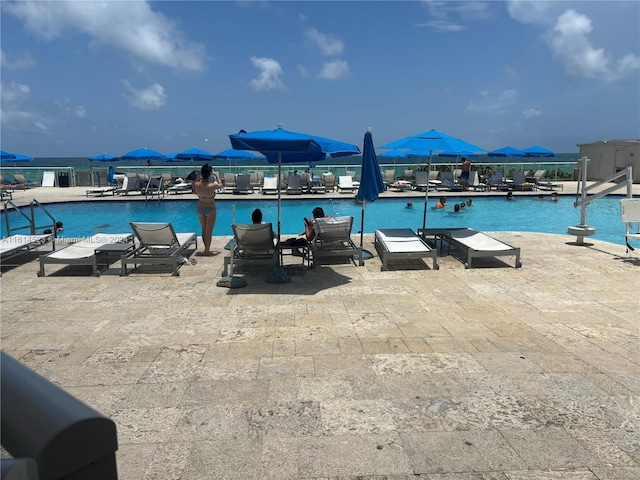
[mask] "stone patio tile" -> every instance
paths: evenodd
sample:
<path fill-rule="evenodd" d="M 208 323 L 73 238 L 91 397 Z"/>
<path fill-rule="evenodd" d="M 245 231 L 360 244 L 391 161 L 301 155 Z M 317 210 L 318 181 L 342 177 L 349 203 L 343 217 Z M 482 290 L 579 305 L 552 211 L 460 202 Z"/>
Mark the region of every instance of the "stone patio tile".
<path fill-rule="evenodd" d="M 192 480 L 210 480 L 215 478 L 233 480 L 256 480 L 260 478 L 260 473 L 262 443 L 261 439 L 251 438 L 229 439 L 224 439 L 199 441 L 192 442 L 191 452 L 181 478 Z"/>
<path fill-rule="evenodd" d="M 501 470 L 517 470 L 525 467 L 525 463 L 499 432 L 492 430 L 478 430 L 476 431 L 446 432 L 435 431 L 425 432 L 407 432 L 400 435 L 413 470 L 417 474 L 423 474 L 453 472 L 479 472 Z"/>
<path fill-rule="evenodd" d="M 603 466 L 598 459 L 593 457 L 593 453 L 588 451 L 585 447 L 568 432 L 562 429 L 552 428 L 547 428 L 540 430 L 521 430 L 503 429 L 499 431 L 511 447 L 522 459 L 529 468 L 541 470 L 548 469 L 552 470 L 578 468 L 585 465 L 594 466 Z"/>
<path fill-rule="evenodd" d="M 383 477 L 387 475 L 409 475 L 413 473 L 400 439 L 396 433 L 388 433 L 376 435 L 353 435 L 309 437 L 300 442 L 298 449 L 298 457 L 297 462 L 299 478 L 323 478 L 353 476 L 362 477 L 378 475 Z"/>

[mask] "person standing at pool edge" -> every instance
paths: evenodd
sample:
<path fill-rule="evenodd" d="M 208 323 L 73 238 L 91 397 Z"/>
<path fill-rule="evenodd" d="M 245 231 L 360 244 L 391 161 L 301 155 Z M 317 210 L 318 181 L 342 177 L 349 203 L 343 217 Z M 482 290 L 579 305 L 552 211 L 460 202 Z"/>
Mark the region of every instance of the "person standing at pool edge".
<path fill-rule="evenodd" d="M 203 254 L 205 256 L 211 256 L 215 254 L 210 249 L 216 218 L 215 192 L 222 187 L 219 179 L 216 174 L 212 174 L 211 168 L 207 163 L 201 167 L 201 178 L 194 181 L 193 186 L 194 191 L 198 197 L 197 214 L 201 225 L 203 242 L 205 248 Z"/>
<path fill-rule="evenodd" d="M 465 190 L 468 189 L 471 164 L 469 160 L 463 156 L 462 160 L 461 171 L 461 182 Z"/>

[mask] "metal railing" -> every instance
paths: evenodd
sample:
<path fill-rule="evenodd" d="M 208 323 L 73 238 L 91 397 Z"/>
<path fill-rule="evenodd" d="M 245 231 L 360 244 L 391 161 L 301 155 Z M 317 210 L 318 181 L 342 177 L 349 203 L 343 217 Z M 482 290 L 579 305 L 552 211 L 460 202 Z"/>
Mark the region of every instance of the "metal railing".
<path fill-rule="evenodd" d="M 10 236 L 14 232 L 20 230 L 29 229 L 30 235 L 36 235 L 38 230 L 43 230 L 49 228 L 56 238 L 56 220 L 37 199 L 32 199 L 29 205 L 30 217 L 19 207 L 10 200 L 5 201 L 3 212 L 5 220 L 6 232 L 7 236 Z M 10 211 L 14 211 L 20 214 L 28 222 L 27 225 L 23 225 L 11 227 Z M 51 224 L 40 225 L 36 225 L 36 207 L 40 208 L 43 213 L 51 220 Z"/>

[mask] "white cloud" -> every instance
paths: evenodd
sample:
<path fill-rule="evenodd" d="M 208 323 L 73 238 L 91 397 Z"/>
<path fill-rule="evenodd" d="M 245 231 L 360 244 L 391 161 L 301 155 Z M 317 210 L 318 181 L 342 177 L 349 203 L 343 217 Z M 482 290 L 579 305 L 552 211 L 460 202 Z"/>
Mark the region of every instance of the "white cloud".
<path fill-rule="evenodd" d="M 36 60 L 32 57 L 30 53 L 26 52 L 17 58 L 11 57 L 2 50 L 0 50 L 0 62 L 1 66 L 10 69 L 23 69 L 31 67 L 36 65 Z"/>
<path fill-rule="evenodd" d="M 542 115 L 543 112 L 539 110 L 533 108 L 529 108 L 522 111 L 522 116 L 528 119 L 533 117 Z"/>
<path fill-rule="evenodd" d="M 12 81 L 11 83 L 0 82 L 0 119 L 2 128 L 13 131 L 44 132 L 49 130 L 48 125 L 50 122 L 45 119 L 40 113 L 34 112 L 30 105 L 31 102 L 29 86 Z"/>
<path fill-rule="evenodd" d="M 553 24 L 558 15 L 558 8 L 560 8 L 556 2 L 533 0 L 512 0 L 507 2 L 507 10 L 510 16 L 516 21 L 527 24 L 539 24 L 548 25 Z"/>
<path fill-rule="evenodd" d="M 68 30 L 78 30 L 91 36 L 90 47 L 106 46 L 118 48 L 145 62 L 176 68 L 198 71 L 204 68 L 204 48 L 202 44 L 188 41 L 175 22 L 152 10 L 150 4 L 145 1 L 117 2 L 77 1 L 57 2 L 25 1 L 18 2 L 3 2 L 2 10 L 24 21 L 26 29 L 34 35 L 49 41 L 53 40 Z"/>
<path fill-rule="evenodd" d="M 598 48 L 592 45 L 589 36 L 593 30 L 592 21 L 588 16 L 571 9 L 562 11 L 564 6 L 562 2 L 544 2 L 536 0 L 512 0 L 507 3 L 507 10 L 513 19 L 524 24 L 539 25 L 547 25 L 551 27 L 543 36 L 554 56 L 562 62 L 567 75 L 576 78 L 598 78 L 608 81 L 615 81 L 640 68 L 640 57 L 631 53 L 627 54 L 618 60 L 612 59 L 610 54 L 603 48 Z"/>
<path fill-rule="evenodd" d="M 250 84 L 253 90 L 260 92 L 274 90 L 284 90 L 285 88 L 280 78 L 284 73 L 278 61 L 272 58 L 256 57 L 251 57 L 250 60 L 254 66 L 260 70 L 258 77 L 251 79 Z"/>
<path fill-rule="evenodd" d="M 160 109 L 166 102 L 166 95 L 162 86 L 156 83 L 145 89 L 136 89 L 126 80 L 120 81 L 126 90 L 123 94 L 128 103 L 135 108 L 145 111 L 151 111 Z"/>
<path fill-rule="evenodd" d="M 323 79 L 328 79 L 333 80 L 345 77 L 349 75 L 350 71 L 347 61 L 335 60 L 330 62 L 324 63 L 322 68 L 318 76 Z"/>
<path fill-rule="evenodd" d="M 449 2 L 434 0 L 422 0 L 422 4 L 428 8 L 429 15 L 435 19 L 429 21 L 417 24 L 418 27 L 427 27 L 438 32 L 457 32 L 469 29 L 468 24 L 488 18 L 490 14 L 489 2 L 475 1 L 467 2 L 463 1 Z"/>
<path fill-rule="evenodd" d="M 604 49 L 592 46 L 588 37 L 592 30 L 592 22 L 590 18 L 573 10 L 568 10 L 559 16 L 553 30 L 547 33 L 546 37 L 555 57 L 560 59 L 564 64 L 565 72 L 572 77 L 602 78 L 609 81 L 617 80 L 634 70 L 640 68 L 640 57 L 628 54 L 618 61 L 616 65 L 611 67 L 612 60 Z"/>
<path fill-rule="evenodd" d="M 57 108 L 59 113 L 66 114 L 66 116 L 70 115 L 81 119 L 86 117 L 86 110 L 84 106 L 75 104 L 68 98 L 64 98 L 62 99 L 58 99 L 53 102 Z"/>
<path fill-rule="evenodd" d="M 457 23 L 453 23 L 448 21 L 442 20 L 434 20 L 416 25 L 419 27 L 427 27 L 435 31 L 440 32 L 448 33 L 449 32 L 457 32 L 469 29 L 468 27 Z"/>
<path fill-rule="evenodd" d="M 518 91 L 514 89 L 508 89 L 496 95 L 492 95 L 491 92 L 484 91 L 479 94 L 483 97 L 478 100 L 470 103 L 466 108 L 467 111 L 472 113 L 491 114 L 503 114 L 508 112 L 512 109 L 517 98 Z"/>
<path fill-rule="evenodd" d="M 504 72 L 507 78 L 514 81 L 519 79 L 519 75 L 516 70 L 511 67 L 507 66 L 505 67 L 504 68 Z"/>
<path fill-rule="evenodd" d="M 304 34 L 306 41 L 319 49 L 324 56 L 334 56 L 342 54 L 344 47 L 344 43 L 340 40 L 331 36 L 318 31 L 317 29 L 312 27 L 306 30 Z"/>

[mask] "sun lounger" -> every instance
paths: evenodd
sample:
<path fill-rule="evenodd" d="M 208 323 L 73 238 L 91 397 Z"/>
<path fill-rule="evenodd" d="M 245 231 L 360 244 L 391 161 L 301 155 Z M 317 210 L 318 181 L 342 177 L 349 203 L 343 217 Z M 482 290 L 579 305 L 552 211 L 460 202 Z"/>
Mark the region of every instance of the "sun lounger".
<path fill-rule="evenodd" d="M 633 250 L 636 249 L 629 244 L 629 241 L 640 241 L 640 199 L 625 198 L 621 200 L 620 209 L 621 207 L 621 219 L 625 224 L 625 242 L 628 249 Z M 635 230 L 633 228 L 633 223 L 637 224 Z"/>
<path fill-rule="evenodd" d="M 294 174 L 289 177 L 289 181 L 288 183 L 286 192 L 288 195 L 293 194 L 303 194 L 302 184 L 302 180 L 300 175 Z"/>
<path fill-rule="evenodd" d="M 55 252 L 55 240 L 53 234 L 43 234 L 39 235 L 12 235 L 0 240 L 0 262 L 4 262 L 9 259 L 15 256 L 34 249 L 46 244 L 52 241 L 52 248 Z"/>
<path fill-rule="evenodd" d="M 251 181 L 250 180 L 250 175 L 246 174 L 239 174 L 236 178 L 236 183 L 233 189 L 233 194 L 247 194 L 252 193 Z"/>
<path fill-rule="evenodd" d="M 380 229 L 375 231 L 374 245 L 382 261 L 382 270 L 387 270 L 388 261 L 413 259 L 432 258 L 434 271 L 439 269 L 437 254 L 437 250 L 431 248 L 409 228 L 402 228 L 398 229 Z"/>
<path fill-rule="evenodd" d="M 139 187 L 140 183 L 140 179 L 137 173 L 127 173 L 123 180 L 122 187 L 115 190 L 115 194 L 122 194 L 126 195 L 131 192 L 141 193 Z"/>
<path fill-rule="evenodd" d="M 356 187 L 354 186 L 352 177 L 349 175 L 344 176 L 339 176 L 338 180 L 337 191 L 340 193 L 348 192 L 346 193 L 354 193 Z"/>
<path fill-rule="evenodd" d="M 172 194 L 192 193 L 193 189 L 192 184 L 183 180 L 175 183 L 169 186 L 166 190 L 168 194 L 174 193 Z"/>
<path fill-rule="evenodd" d="M 351 238 L 351 233 L 353 222 L 353 216 L 344 217 L 326 218 L 317 218 L 313 220 L 314 224 L 315 236 L 310 243 L 310 248 L 313 260 L 313 265 L 315 269 L 320 261 L 327 257 L 333 257 L 358 258 L 360 267 L 364 265 L 364 262 L 361 247 L 355 245 Z"/>
<path fill-rule="evenodd" d="M 90 195 L 103 196 L 109 193 L 113 196 L 115 196 L 115 191 L 116 193 L 117 188 L 113 186 L 106 186 L 104 187 L 96 187 L 89 189 L 88 188 L 85 192 L 87 197 Z"/>
<path fill-rule="evenodd" d="M 484 233 L 468 228 L 462 228 L 458 229 L 451 229 L 446 236 L 450 244 L 467 251 L 467 261 L 464 268 L 472 268 L 472 262 L 474 258 L 505 256 L 515 255 L 515 268 L 520 268 L 522 265 L 520 261 L 520 248 L 511 246 Z"/>
<path fill-rule="evenodd" d="M 117 250 L 133 249 L 133 234 L 97 234 L 86 239 L 50 253 L 39 257 L 39 268 L 38 277 L 45 277 L 45 264 L 84 265 L 89 265 L 93 267 L 93 276 L 99 276 L 101 273 L 98 268 L 98 256 L 103 253 L 108 255 L 112 246 Z"/>
<path fill-rule="evenodd" d="M 524 172 L 520 170 L 516 170 L 512 172 L 513 186 L 513 190 L 529 191 L 533 190 L 535 186 L 533 183 L 527 182 L 526 177 Z"/>
<path fill-rule="evenodd" d="M 135 269 L 140 265 L 167 265 L 172 267 L 172 276 L 179 276 L 179 267 L 187 261 L 182 255 L 185 249 L 194 244 L 197 249 L 197 233 L 176 233 L 171 223 L 159 223 L 129 222 L 140 245 L 129 253 L 122 255 L 121 260 L 121 275 L 128 275 L 127 265 L 133 264 Z"/>
<path fill-rule="evenodd" d="M 262 191 L 261 189 L 262 194 L 271 194 L 269 193 L 277 194 L 278 190 L 278 178 L 276 177 L 265 177 L 263 182 Z"/>
<path fill-rule="evenodd" d="M 415 171 L 415 180 L 413 186 L 414 189 L 420 191 L 425 191 L 429 188 L 431 180 L 430 179 L 430 172 L 426 171 Z"/>
<path fill-rule="evenodd" d="M 229 255 L 224 258 L 223 276 L 227 276 L 229 271 L 229 266 L 231 266 L 231 272 L 233 272 L 234 265 L 244 264 L 253 265 L 265 265 L 275 267 L 279 253 L 279 248 L 278 241 L 273 232 L 272 223 L 263 223 L 261 224 L 232 224 L 232 228 L 234 236 L 235 244 Z"/>

